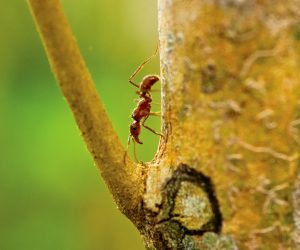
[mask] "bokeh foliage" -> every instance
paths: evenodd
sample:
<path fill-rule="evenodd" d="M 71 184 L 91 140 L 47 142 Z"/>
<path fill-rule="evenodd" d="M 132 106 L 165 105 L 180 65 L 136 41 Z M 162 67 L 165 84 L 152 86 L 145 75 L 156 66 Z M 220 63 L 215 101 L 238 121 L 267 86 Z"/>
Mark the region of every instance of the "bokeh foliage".
<path fill-rule="evenodd" d="M 136 229 L 117 209 L 85 146 L 68 107 L 57 86 L 51 72 L 42 46 L 25 1 L 2 2 L 3 13 L 0 17 L 0 111 L 1 115 L 0 134 L 0 249 L 7 250 L 47 250 L 58 249 L 62 250 L 131 249 L 143 249 L 142 241 Z M 128 126 L 131 122 L 130 114 L 135 105 L 135 89 L 127 81 L 130 75 L 141 62 L 153 53 L 157 42 L 156 1 L 95 0 L 85 1 L 63 0 L 62 2 L 79 45 L 85 58 L 103 102 L 116 130 L 125 146 L 128 134 Z M 143 131 L 141 137 L 144 145 L 137 147 L 139 160 L 147 161 L 152 158 L 156 150 L 158 138 L 147 131 Z M 137 83 L 143 75 L 150 73 L 159 73 L 157 57 L 137 76 Z M 148 124 L 159 131 L 159 118 L 151 118 Z M 153 110 L 159 110 L 160 106 L 155 104 Z M 159 99 L 158 93 L 154 93 L 157 103 Z"/>

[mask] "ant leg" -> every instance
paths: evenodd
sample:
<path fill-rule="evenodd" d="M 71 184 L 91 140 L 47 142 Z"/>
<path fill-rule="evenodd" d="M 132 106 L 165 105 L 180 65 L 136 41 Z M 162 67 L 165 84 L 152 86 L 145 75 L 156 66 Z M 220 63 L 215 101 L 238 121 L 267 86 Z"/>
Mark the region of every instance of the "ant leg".
<path fill-rule="evenodd" d="M 159 111 L 157 112 L 150 112 L 149 115 L 156 116 L 161 116 L 161 112 Z"/>
<path fill-rule="evenodd" d="M 134 158 L 137 163 L 138 161 L 136 155 L 136 144 L 133 138 L 132 139 L 134 146 Z"/>
<path fill-rule="evenodd" d="M 161 92 L 161 90 L 159 89 L 151 89 L 151 92 Z"/>
<path fill-rule="evenodd" d="M 126 159 L 128 150 L 130 143 L 131 135 L 128 136 L 126 151 L 125 149 L 123 160 L 125 166 L 126 164 Z"/>
<path fill-rule="evenodd" d="M 130 79 L 129 78 L 129 82 L 134 86 L 138 88 L 140 88 L 138 87 L 140 86 L 135 83 Z"/>
<path fill-rule="evenodd" d="M 157 102 L 152 102 L 153 105 L 161 105 L 161 103 Z"/>
<path fill-rule="evenodd" d="M 142 63 L 135 71 L 130 77 L 129 80 L 130 83 L 136 87 L 139 88 L 139 85 L 138 85 L 132 81 L 133 79 L 137 74 L 144 66 L 147 63 L 155 56 L 156 56 L 157 53 L 159 48 L 159 43 L 157 43 L 157 46 L 154 54 L 153 54 Z"/>
<path fill-rule="evenodd" d="M 162 137 L 165 137 L 163 135 L 157 132 L 153 129 L 144 124 L 147 119 L 148 119 L 149 115 L 147 116 L 146 116 L 142 123 L 142 126 L 147 129 L 153 133 Z"/>
<path fill-rule="evenodd" d="M 136 155 L 136 145 L 134 140 L 130 134 L 128 137 L 128 138 L 126 150 L 125 149 L 123 160 L 125 166 L 126 164 L 126 159 L 128 154 L 126 153 L 128 153 L 128 149 L 130 145 L 130 139 L 132 139 L 134 146 L 134 158 L 137 163 L 138 161 Z"/>

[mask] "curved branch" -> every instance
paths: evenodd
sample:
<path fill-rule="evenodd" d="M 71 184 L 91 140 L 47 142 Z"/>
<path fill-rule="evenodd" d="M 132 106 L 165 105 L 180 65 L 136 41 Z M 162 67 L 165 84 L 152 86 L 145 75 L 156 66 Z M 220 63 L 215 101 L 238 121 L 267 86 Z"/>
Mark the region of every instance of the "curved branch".
<path fill-rule="evenodd" d="M 61 6 L 59 0 L 29 0 L 29 4 L 37 26 L 45 47 L 52 70 L 67 101 L 72 111 L 82 135 L 95 162 L 121 210 L 134 221 L 136 207 L 138 206 L 142 191 L 142 181 L 140 169 L 132 162 L 128 160 L 126 166 L 123 162 L 124 149 L 102 105 L 89 73 L 86 67 Z"/>

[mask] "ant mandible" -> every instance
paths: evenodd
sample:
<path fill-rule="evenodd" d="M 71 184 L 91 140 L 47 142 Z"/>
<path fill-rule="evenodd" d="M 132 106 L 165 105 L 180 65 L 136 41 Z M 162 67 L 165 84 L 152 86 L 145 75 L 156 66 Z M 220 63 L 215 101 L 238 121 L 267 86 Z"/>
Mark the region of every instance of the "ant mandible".
<path fill-rule="evenodd" d="M 145 76 L 139 85 L 133 82 L 133 79 L 137 74 L 144 66 L 148 62 L 157 54 L 158 50 L 158 45 L 155 52 L 152 56 L 151 56 L 139 66 L 129 79 L 129 82 L 134 86 L 138 88 L 137 94 L 139 95 L 139 100 L 137 106 L 133 111 L 131 116 L 133 120 L 130 126 L 130 133 L 128 139 L 127 148 L 125 152 L 124 161 L 127 154 L 127 151 L 130 144 L 130 139 L 132 139 L 134 146 L 134 157 L 136 162 L 137 162 L 136 152 L 136 148 L 135 143 L 142 144 L 144 143 L 139 140 L 139 135 L 141 131 L 141 125 L 153 133 L 163 137 L 163 135 L 157 132 L 151 128 L 144 124 L 150 115 L 159 115 L 156 113 L 151 111 L 151 105 L 152 101 L 151 94 L 151 89 L 154 84 L 159 80 L 159 76 L 155 75 L 149 75 Z"/>

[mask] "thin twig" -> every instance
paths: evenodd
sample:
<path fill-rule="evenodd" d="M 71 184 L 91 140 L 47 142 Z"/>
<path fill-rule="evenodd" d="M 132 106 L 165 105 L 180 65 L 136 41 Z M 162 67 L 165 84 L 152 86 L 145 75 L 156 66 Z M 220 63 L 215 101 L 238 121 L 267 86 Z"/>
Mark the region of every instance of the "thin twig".
<path fill-rule="evenodd" d="M 134 217 L 134 210 L 138 205 L 142 190 L 142 179 L 139 171 L 133 163 L 128 160 L 125 166 L 123 162 L 124 149 L 104 109 L 80 52 L 64 14 L 59 0 L 29 0 L 29 5 L 46 50 L 49 61 L 53 72 L 59 84 L 59 86 L 69 105 L 73 113 L 75 119 L 89 150 L 93 157 L 97 166 L 100 170 L 101 174 L 113 195 L 119 207 L 127 216 L 131 217 L 130 212 Z"/>

